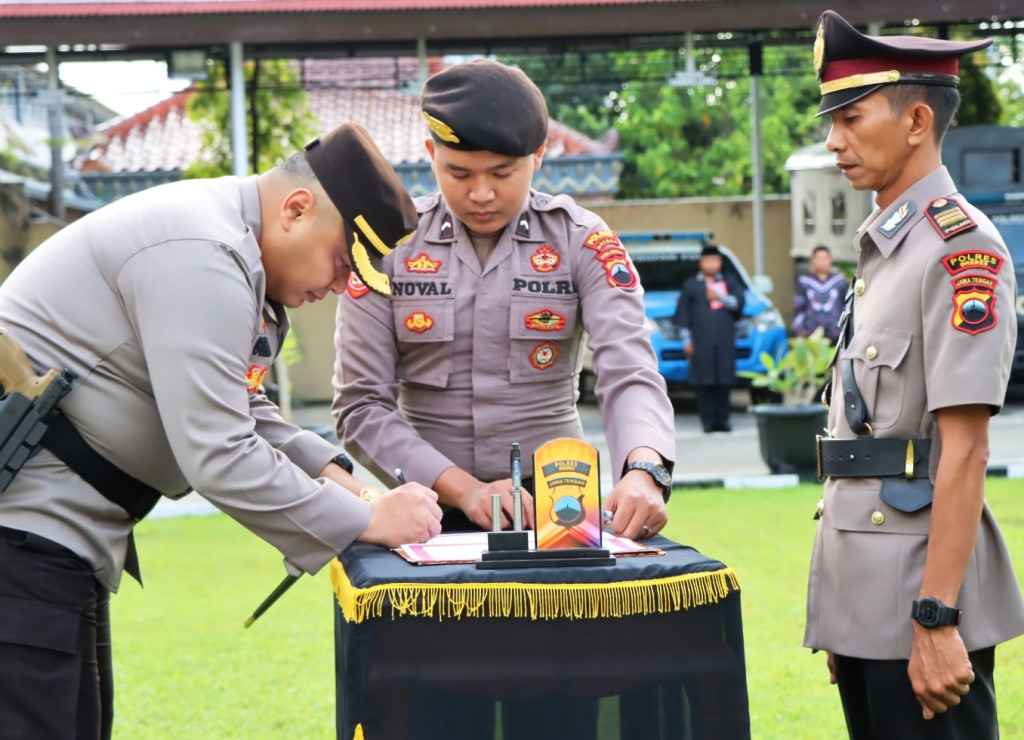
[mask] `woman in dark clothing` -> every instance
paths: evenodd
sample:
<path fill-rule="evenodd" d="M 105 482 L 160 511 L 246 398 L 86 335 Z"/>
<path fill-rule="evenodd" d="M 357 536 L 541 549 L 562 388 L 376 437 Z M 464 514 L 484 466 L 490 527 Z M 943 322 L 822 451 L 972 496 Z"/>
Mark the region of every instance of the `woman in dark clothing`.
<path fill-rule="evenodd" d="M 717 246 L 709 245 L 702 248 L 698 273 L 687 280 L 677 303 L 675 322 L 688 331 L 689 341 L 684 337 L 685 349 L 689 358 L 689 381 L 696 391 L 699 415 L 705 432 L 731 431 L 729 420 L 729 392 L 735 381 L 735 323 L 742 314 L 744 303 L 744 288 L 738 280 L 722 273 L 722 258 Z"/>

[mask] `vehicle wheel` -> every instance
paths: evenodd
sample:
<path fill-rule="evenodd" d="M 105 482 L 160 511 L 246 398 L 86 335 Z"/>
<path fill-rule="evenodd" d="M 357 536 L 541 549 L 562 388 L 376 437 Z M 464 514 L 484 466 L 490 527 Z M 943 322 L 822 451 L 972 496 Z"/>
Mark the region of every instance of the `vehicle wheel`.
<path fill-rule="evenodd" d="M 587 370 L 581 370 L 579 377 L 579 399 L 580 403 L 592 403 L 596 402 L 595 388 L 596 384 L 596 378 L 595 374 Z"/>

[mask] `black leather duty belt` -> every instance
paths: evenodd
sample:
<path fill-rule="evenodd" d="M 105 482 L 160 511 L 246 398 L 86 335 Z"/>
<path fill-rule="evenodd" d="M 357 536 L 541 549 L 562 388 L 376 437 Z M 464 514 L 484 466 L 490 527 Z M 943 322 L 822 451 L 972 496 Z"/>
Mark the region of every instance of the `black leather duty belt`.
<path fill-rule="evenodd" d="M 817 450 L 817 470 L 820 480 L 828 477 L 845 478 L 868 478 L 903 477 L 909 480 L 928 477 L 931 440 L 927 439 L 864 438 L 860 439 L 832 439 L 818 436 L 816 440 Z"/>

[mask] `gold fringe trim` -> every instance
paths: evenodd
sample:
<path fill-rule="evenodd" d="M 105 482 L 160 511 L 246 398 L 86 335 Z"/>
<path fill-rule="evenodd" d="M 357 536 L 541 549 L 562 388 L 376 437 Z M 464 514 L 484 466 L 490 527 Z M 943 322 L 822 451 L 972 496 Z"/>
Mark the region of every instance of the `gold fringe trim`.
<path fill-rule="evenodd" d="M 390 617 L 433 617 L 439 621 L 468 618 L 528 618 L 532 620 L 617 618 L 683 611 L 693 607 L 716 603 L 741 587 L 732 568 L 646 580 L 590 584 L 539 584 L 508 582 L 482 583 L 398 583 L 359 588 L 353 586 L 340 562 L 336 560 L 331 563 L 330 574 L 338 602 L 346 621 L 357 624 L 383 617 L 385 606 L 390 605 Z"/>

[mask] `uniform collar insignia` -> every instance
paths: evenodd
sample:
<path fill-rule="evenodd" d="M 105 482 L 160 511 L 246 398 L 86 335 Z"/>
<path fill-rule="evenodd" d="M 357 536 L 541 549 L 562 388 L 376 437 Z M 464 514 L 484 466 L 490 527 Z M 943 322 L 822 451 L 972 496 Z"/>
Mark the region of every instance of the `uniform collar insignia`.
<path fill-rule="evenodd" d="M 525 212 L 518 217 L 515 232 L 515 237 L 522 239 L 530 239 L 531 235 L 531 226 L 528 214 Z"/>
<path fill-rule="evenodd" d="M 917 210 L 914 202 L 910 200 L 906 200 L 899 204 L 895 209 L 890 211 L 879 227 L 879 233 L 888 239 L 892 239 L 910 219 Z"/>
<path fill-rule="evenodd" d="M 455 235 L 454 220 L 450 212 L 446 210 L 440 215 L 440 222 L 430 230 L 430 234 L 425 239 L 430 242 L 451 242 L 455 241 Z"/>

